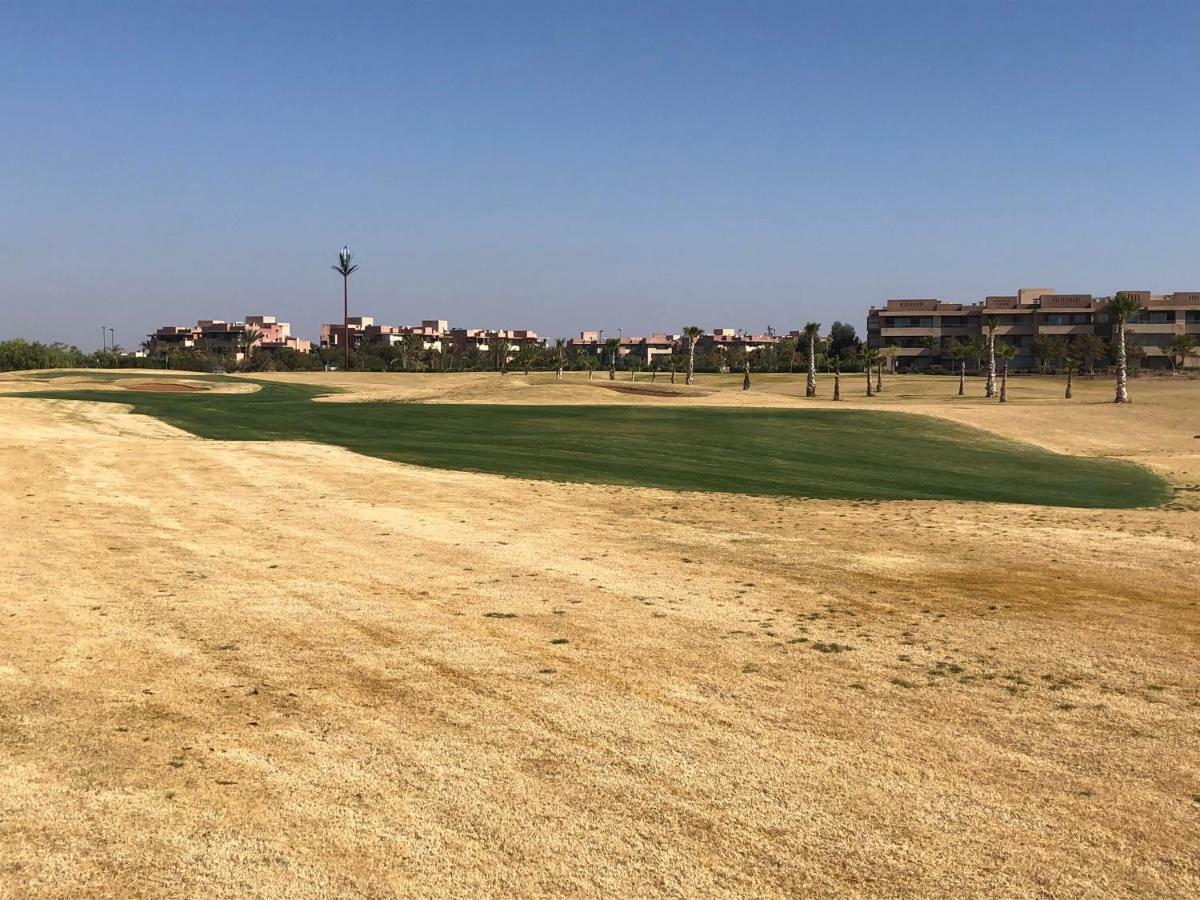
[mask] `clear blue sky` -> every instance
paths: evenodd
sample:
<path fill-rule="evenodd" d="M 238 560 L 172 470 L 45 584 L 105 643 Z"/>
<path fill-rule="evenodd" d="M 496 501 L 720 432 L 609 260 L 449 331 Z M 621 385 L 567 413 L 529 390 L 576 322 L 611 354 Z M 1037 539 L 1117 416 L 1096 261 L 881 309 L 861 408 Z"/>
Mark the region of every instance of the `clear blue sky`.
<path fill-rule="evenodd" d="M 352 311 L 399 325 L 437 316 L 461 325 L 531 327 L 553 336 L 595 327 L 634 333 L 699 325 L 783 329 L 839 318 L 863 327 L 864 307 L 894 295 L 969 300 L 1027 285 L 1099 293 L 1121 289 L 1200 290 L 1200 4 L 1127 2 L 545 3 L 69 3 L 0 1 L 0 334 L 98 345 L 103 323 L 128 347 L 158 324 L 274 312 L 308 336 L 340 313 L 340 281 L 328 267 L 347 242 L 363 267 L 352 279 Z"/>

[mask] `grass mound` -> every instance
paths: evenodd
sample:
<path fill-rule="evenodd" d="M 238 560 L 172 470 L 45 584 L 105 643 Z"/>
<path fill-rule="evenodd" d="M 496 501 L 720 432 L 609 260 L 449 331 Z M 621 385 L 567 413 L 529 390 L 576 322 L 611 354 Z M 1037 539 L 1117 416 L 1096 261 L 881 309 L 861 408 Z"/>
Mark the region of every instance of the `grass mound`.
<path fill-rule="evenodd" d="M 633 485 L 682 490 L 839 499 L 922 499 L 1019 503 L 1075 507 L 1134 507 L 1160 504 L 1171 496 L 1167 484 L 1148 470 L 1130 463 L 1057 454 L 928 417 L 903 413 L 866 411 L 699 408 L 680 409 L 621 406 L 524 406 L 479 404 L 311 403 L 314 396 L 330 392 L 312 386 L 264 382 L 258 392 L 241 394 L 133 393 L 126 391 L 55 391 L 37 396 L 123 403 L 201 437 L 222 440 L 298 440 L 328 443 L 370 456 L 419 465 L 560 481 Z"/>

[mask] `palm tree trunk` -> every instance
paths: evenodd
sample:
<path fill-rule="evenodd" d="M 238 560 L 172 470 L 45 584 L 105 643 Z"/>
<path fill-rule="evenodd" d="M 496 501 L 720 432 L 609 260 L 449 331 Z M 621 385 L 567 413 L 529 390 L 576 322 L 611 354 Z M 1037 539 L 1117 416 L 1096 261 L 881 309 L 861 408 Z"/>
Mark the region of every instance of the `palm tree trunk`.
<path fill-rule="evenodd" d="M 744 369 L 744 376 L 742 389 L 745 391 L 750 390 L 751 384 L 750 365 L 748 361 L 746 361 Z"/>
<path fill-rule="evenodd" d="M 348 276 L 344 276 L 344 327 L 345 353 L 345 369 L 349 371 L 350 365 L 350 337 L 348 319 Z"/>
<path fill-rule="evenodd" d="M 1008 364 L 1007 360 L 1002 371 L 999 402 L 1003 403 L 1007 402 L 1007 382 Z"/>
<path fill-rule="evenodd" d="M 563 376 L 563 369 L 560 364 L 556 369 L 556 380 L 561 381 Z"/>
<path fill-rule="evenodd" d="M 685 384 L 690 385 L 694 384 L 694 366 L 695 338 L 689 339 L 689 350 L 688 363 Z"/>
<path fill-rule="evenodd" d="M 841 398 L 840 393 L 840 371 L 835 369 L 834 374 L 835 379 L 834 384 L 833 401 L 840 401 Z"/>
<path fill-rule="evenodd" d="M 966 359 L 964 358 L 960 363 L 960 379 L 958 395 L 962 397 L 965 393 L 965 379 Z"/>
<path fill-rule="evenodd" d="M 986 397 L 991 398 L 995 396 L 996 388 L 996 366 L 994 334 L 989 332 L 987 341 L 988 361 L 988 372 L 986 386 Z"/>
<path fill-rule="evenodd" d="M 1127 358 L 1125 340 L 1125 322 L 1118 320 L 1117 325 L 1117 359 L 1116 388 L 1115 403 L 1129 403 L 1127 388 Z"/>
<path fill-rule="evenodd" d="M 877 364 L 877 378 L 875 390 L 879 393 L 883 392 L 883 382 L 882 377 L 884 364 L 882 358 Z"/>
<path fill-rule="evenodd" d="M 872 397 L 873 393 L 872 389 L 871 368 L 870 364 L 865 365 L 866 383 L 866 393 L 867 397 Z"/>
<path fill-rule="evenodd" d="M 670 373 L 670 384 L 677 384 L 677 379 L 676 370 L 672 366 Z"/>
<path fill-rule="evenodd" d="M 1067 383 L 1066 381 L 1065 399 L 1072 399 L 1072 393 L 1073 371 L 1068 368 Z"/>
<path fill-rule="evenodd" d="M 815 335 L 810 335 L 809 341 L 808 364 L 806 391 L 806 397 L 815 397 L 816 393 L 815 364 Z"/>

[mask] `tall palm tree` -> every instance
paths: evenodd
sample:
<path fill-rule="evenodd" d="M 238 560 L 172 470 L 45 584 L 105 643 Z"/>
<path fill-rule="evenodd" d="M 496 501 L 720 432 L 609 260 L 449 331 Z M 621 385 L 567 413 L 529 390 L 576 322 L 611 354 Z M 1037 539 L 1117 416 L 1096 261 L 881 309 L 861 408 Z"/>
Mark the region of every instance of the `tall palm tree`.
<path fill-rule="evenodd" d="M 567 343 L 565 338 L 556 338 L 553 349 L 549 351 L 549 357 L 555 366 L 556 372 L 556 380 L 562 380 L 563 374 L 563 370 L 567 357 Z"/>
<path fill-rule="evenodd" d="M 238 336 L 238 341 L 244 355 L 244 359 L 248 362 L 253 348 L 262 337 L 262 330 L 254 326 L 246 326 Z"/>
<path fill-rule="evenodd" d="M 861 353 L 861 358 L 864 366 L 864 370 L 866 377 L 866 393 L 868 397 L 873 396 L 872 385 L 872 367 L 881 362 L 882 358 L 877 349 L 868 346 L 864 346 Z"/>
<path fill-rule="evenodd" d="M 687 366 L 685 384 L 690 385 L 694 384 L 694 370 L 695 352 L 697 341 L 703 334 L 702 329 L 697 326 L 691 325 L 683 328 L 683 334 L 688 343 L 688 349 Z"/>
<path fill-rule="evenodd" d="M 1114 341 L 1116 352 L 1116 384 L 1115 403 L 1129 403 L 1127 387 L 1127 367 L 1126 326 L 1129 320 L 1140 312 L 1140 303 L 1136 298 L 1124 292 L 1120 292 L 1105 304 L 1104 309 L 1114 323 Z"/>
<path fill-rule="evenodd" d="M 971 350 L 969 345 L 952 338 L 948 347 L 948 354 L 958 363 L 959 375 L 959 384 L 958 395 L 962 397 L 965 393 L 965 378 L 966 360 L 970 354 Z"/>
<path fill-rule="evenodd" d="M 511 354 L 511 345 L 509 339 L 501 331 L 497 330 L 493 340 L 491 340 L 490 351 L 495 364 L 501 375 L 505 375 L 509 358 Z"/>
<path fill-rule="evenodd" d="M 1014 346 L 1002 342 L 999 344 L 993 344 L 992 351 L 995 356 L 1001 358 L 1004 362 L 1001 379 L 999 398 L 999 402 L 1003 403 L 1007 402 L 1007 379 L 1010 360 L 1015 357 L 1017 351 Z"/>
<path fill-rule="evenodd" d="M 339 263 L 331 267 L 342 275 L 344 283 L 344 330 L 343 337 L 345 341 L 345 369 L 350 369 L 350 344 L 348 306 L 348 277 L 357 270 L 358 266 L 353 263 L 353 256 L 345 245 L 339 254 Z"/>
<path fill-rule="evenodd" d="M 988 372 L 985 393 L 986 398 L 994 398 L 996 391 L 996 356 L 995 331 L 998 325 L 998 319 L 994 316 L 989 316 L 986 323 L 987 330 L 986 345 L 988 360 Z"/>
<path fill-rule="evenodd" d="M 816 393 L 816 343 L 819 335 L 820 323 L 809 322 L 804 326 L 803 334 L 807 341 L 807 370 L 806 397 L 815 397 Z"/>
<path fill-rule="evenodd" d="M 1065 361 L 1067 376 L 1065 395 L 1065 399 L 1072 399 L 1073 393 L 1072 389 L 1073 385 L 1073 377 L 1075 373 L 1079 371 L 1081 364 L 1080 360 L 1068 356 Z"/>

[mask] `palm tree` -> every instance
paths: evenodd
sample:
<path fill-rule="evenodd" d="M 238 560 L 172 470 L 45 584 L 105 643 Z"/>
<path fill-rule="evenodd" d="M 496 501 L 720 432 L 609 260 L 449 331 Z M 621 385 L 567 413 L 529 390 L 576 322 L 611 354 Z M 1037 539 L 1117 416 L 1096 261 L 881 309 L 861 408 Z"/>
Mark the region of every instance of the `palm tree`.
<path fill-rule="evenodd" d="M 1014 346 L 1004 343 L 997 344 L 993 344 L 992 350 L 994 355 L 1004 360 L 1004 366 L 1002 371 L 999 398 L 999 402 L 1003 403 L 1007 402 L 1007 379 L 1009 366 L 1009 362 L 1016 354 L 1016 349 Z"/>
<path fill-rule="evenodd" d="M 245 361 L 249 361 L 252 349 L 262 336 L 262 330 L 254 326 L 246 326 L 238 336 L 238 341 L 244 355 Z"/>
<path fill-rule="evenodd" d="M 841 401 L 840 382 L 840 360 L 835 356 L 831 356 L 830 361 L 832 365 L 834 377 L 834 382 L 833 401 Z"/>
<path fill-rule="evenodd" d="M 864 370 L 866 377 L 866 395 L 869 397 L 873 396 L 872 387 L 872 367 L 881 362 L 882 358 L 877 349 L 868 346 L 864 346 L 861 353 L 861 358 L 864 366 Z"/>
<path fill-rule="evenodd" d="M 617 356 L 621 341 L 617 338 L 610 338 L 605 341 L 605 348 L 609 356 L 609 381 L 616 381 L 616 372 L 615 372 Z"/>
<path fill-rule="evenodd" d="M 965 378 L 966 360 L 972 351 L 969 345 L 952 338 L 948 347 L 948 353 L 958 364 L 960 378 L 959 383 L 958 395 L 962 397 L 965 393 Z"/>
<path fill-rule="evenodd" d="M 520 346 L 514 360 L 523 369 L 524 375 L 528 376 L 530 372 L 530 368 L 538 362 L 543 352 L 543 348 L 535 343 L 527 343 Z"/>
<path fill-rule="evenodd" d="M 987 329 L 986 344 L 988 359 L 988 372 L 985 393 L 986 398 L 994 398 L 996 391 L 996 370 L 995 331 L 998 325 L 998 320 L 994 315 L 987 318 L 986 325 Z"/>
<path fill-rule="evenodd" d="M 1116 352 L 1116 391 L 1114 403 L 1129 403 L 1127 387 L 1126 323 L 1140 312 L 1140 303 L 1136 298 L 1124 292 L 1120 292 L 1105 304 L 1104 310 L 1111 318 L 1115 326 L 1114 340 Z"/>
<path fill-rule="evenodd" d="M 567 343 L 565 338 L 556 338 L 553 349 L 549 351 L 549 358 L 554 364 L 556 371 L 556 380 L 561 380 L 563 376 L 563 369 L 566 362 L 567 352 Z"/>
<path fill-rule="evenodd" d="M 493 360 L 501 375 L 505 375 L 507 366 L 511 352 L 511 346 L 508 338 L 502 332 L 498 330 L 491 341 L 490 349 Z"/>
<path fill-rule="evenodd" d="M 359 267 L 353 263 L 353 256 L 345 245 L 339 254 L 339 264 L 331 267 L 342 275 L 344 282 L 344 328 L 343 337 L 345 341 L 345 369 L 350 369 L 350 345 L 348 303 L 348 278 Z"/>
<path fill-rule="evenodd" d="M 395 345 L 396 355 L 396 360 L 401 370 L 409 370 L 417 360 L 419 355 L 424 350 L 424 341 L 420 335 L 410 333 L 402 336 L 399 342 Z"/>
<path fill-rule="evenodd" d="M 747 354 L 744 364 L 744 376 L 742 389 L 745 391 L 749 390 L 751 386 L 751 367 L 749 355 Z"/>
<path fill-rule="evenodd" d="M 685 384 L 690 385 L 694 385 L 694 370 L 695 352 L 697 341 L 703 334 L 703 330 L 696 325 L 686 326 L 683 330 L 683 334 L 688 343 L 688 349 L 687 366 Z"/>
<path fill-rule="evenodd" d="M 1067 379 L 1065 393 L 1065 399 L 1072 399 L 1073 376 L 1080 368 L 1080 361 L 1072 357 L 1067 357 L 1065 363 L 1067 375 Z"/>
<path fill-rule="evenodd" d="M 806 397 L 816 397 L 816 342 L 819 335 L 820 323 L 808 322 L 804 328 L 803 333 L 807 341 L 808 348 L 807 355 L 807 370 Z"/>

